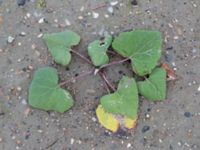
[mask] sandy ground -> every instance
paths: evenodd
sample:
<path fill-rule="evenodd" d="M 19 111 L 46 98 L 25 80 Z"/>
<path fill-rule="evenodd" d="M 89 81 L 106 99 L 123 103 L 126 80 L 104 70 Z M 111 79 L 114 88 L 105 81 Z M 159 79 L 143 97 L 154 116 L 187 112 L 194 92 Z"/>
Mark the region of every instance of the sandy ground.
<path fill-rule="evenodd" d="M 200 44 L 200 0 L 137 0 L 138 4 L 131 3 L 127 0 L 115 0 L 111 1 L 107 0 L 46 0 L 46 7 L 42 9 L 36 7 L 35 0 L 31 0 L 21 7 L 17 6 L 16 1 L 12 0 L 0 0 L 0 150 L 12 150 L 16 149 L 27 150 L 37 150 L 41 149 L 58 150 L 122 150 L 126 149 L 143 150 L 200 150 L 200 144 Z M 55 66 L 60 74 L 62 80 L 72 77 L 88 70 L 92 67 L 79 58 L 73 55 L 73 59 L 70 65 L 66 68 L 60 67 L 54 64 L 45 44 L 41 39 L 42 33 L 51 33 L 65 30 L 66 28 L 74 31 L 81 35 L 82 41 L 80 45 L 75 49 L 87 57 L 87 45 L 92 41 L 101 37 L 105 31 L 115 35 L 120 32 L 131 29 L 143 29 L 158 30 L 162 32 L 164 41 L 163 48 L 163 56 L 162 61 L 169 63 L 180 77 L 178 81 L 168 82 L 168 87 L 167 98 L 164 102 L 154 103 L 141 99 L 140 110 L 140 115 L 137 128 L 132 131 L 112 134 L 105 130 L 97 121 L 95 113 L 95 109 L 99 102 L 99 98 L 107 92 L 102 86 L 102 79 L 98 76 L 88 76 L 83 79 L 65 87 L 72 92 L 76 103 L 71 110 L 63 114 L 52 112 L 46 112 L 30 108 L 27 103 L 27 91 L 35 69 L 45 66 Z M 124 64 L 115 66 L 106 70 L 109 80 L 116 84 L 123 74 L 132 75 L 129 64 Z"/>

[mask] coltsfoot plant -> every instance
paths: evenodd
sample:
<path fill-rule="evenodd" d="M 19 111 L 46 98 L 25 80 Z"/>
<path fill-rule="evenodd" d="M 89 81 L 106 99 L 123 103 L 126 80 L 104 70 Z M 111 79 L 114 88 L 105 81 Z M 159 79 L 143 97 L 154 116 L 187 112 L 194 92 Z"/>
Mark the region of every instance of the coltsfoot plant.
<path fill-rule="evenodd" d="M 128 32 L 123 32 L 113 39 L 113 37 L 109 35 L 101 40 L 96 40 L 90 43 L 88 47 L 88 54 L 91 59 L 91 61 L 86 57 L 82 55 L 77 51 L 73 50 L 73 46 L 79 45 L 80 37 L 77 33 L 67 30 L 63 32 L 50 34 L 45 34 L 43 38 L 50 52 L 56 63 L 65 66 L 69 65 L 71 60 L 71 52 L 79 56 L 93 66 L 93 70 L 72 79 L 77 79 L 86 75 L 99 73 L 106 83 L 109 94 L 105 95 L 100 98 L 100 103 L 96 110 L 96 114 L 100 124 L 112 132 L 116 132 L 120 127 L 130 129 L 135 127 L 138 118 L 139 96 L 141 96 L 150 101 L 163 101 L 166 97 L 166 81 L 167 75 L 166 70 L 162 67 L 160 67 L 159 61 L 161 56 L 162 40 L 161 33 L 157 31 L 135 30 Z M 29 106 L 47 111 L 52 110 L 62 113 L 73 107 L 73 99 L 70 93 L 61 87 L 63 85 L 68 83 L 69 81 L 58 83 L 58 77 L 56 69 L 49 67 L 37 69 L 36 71 L 29 89 Z M 130 60 L 133 72 L 133 76 L 123 76 L 119 82 L 117 91 L 107 79 L 105 74 L 102 70 L 107 67 L 128 61 Z M 112 48 L 112 53 L 117 53 L 125 58 L 119 61 L 109 63 L 108 49 Z M 113 93 L 109 93 L 111 89 Z"/>

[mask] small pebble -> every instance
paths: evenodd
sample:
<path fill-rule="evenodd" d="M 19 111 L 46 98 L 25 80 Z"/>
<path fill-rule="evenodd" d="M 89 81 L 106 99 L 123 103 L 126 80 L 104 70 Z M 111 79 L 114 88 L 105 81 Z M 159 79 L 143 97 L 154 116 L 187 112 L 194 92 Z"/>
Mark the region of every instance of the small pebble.
<path fill-rule="evenodd" d="M 46 18 L 40 18 L 38 21 L 39 25 L 40 24 L 44 23 L 45 19 Z"/>
<path fill-rule="evenodd" d="M 149 119 L 150 118 L 150 114 L 146 113 L 145 116 L 146 119 Z"/>
<path fill-rule="evenodd" d="M 190 112 L 186 112 L 185 111 L 184 116 L 188 118 L 191 117 L 191 113 Z"/>
<path fill-rule="evenodd" d="M 7 42 L 10 44 L 14 42 L 15 38 L 11 36 L 8 36 Z"/>
<path fill-rule="evenodd" d="M 131 146 L 131 144 L 129 142 L 127 145 L 127 148 L 130 148 Z"/>
<path fill-rule="evenodd" d="M 93 12 L 92 11 L 92 15 L 94 19 L 97 19 L 99 17 L 99 13 Z"/>
<path fill-rule="evenodd" d="M 21 46 L 23 44 L 20 42 L 18 42 L 18 46 Z"/>
<path fill-rule="evenodd" d="M 111 4 L 109 5 L 114 6 L 118 4 L 118 1 L 113 1 L 109 3 Z"/>
<path fill-rule="evenodd" d="M 29 65 L 28 68 L 29 70 L 33 70 L 33 66 Z"/>
<path fill-rule="evenodd" d="M 160 111 L 161 110 L 157 109 L 156 112 L 159 113 Z"/>
<path fill-rule="evenodd" d="M 196 82 L 196 81 L 192 81 L 192 82 L 195 86 Z"/>
<path fill-rule="evenodd" d="M 197 51 L 196 47 L 195 49 L 194 47 L 192 50 L 192 53 L 196 53 Z"/>
<path fill-rule="evenodd" d="M 35 53 L 39 58 L 40 56 L 40 52 L 36 50 Z"/>
<path fill-rule="evenodd" d="M 131 3 L 133 5 L 137 5 L 137 3 L 138 5 L 137 0 L 132 0 Z"/>
<path fill-rule="evenodd" d="M 12 140 L 15 140 L 16 138 L 16 136 L 12 136 Z"/>
<path fill-rule="evenodd" d="M 175 62 L 172 62 L 172 66 L 175 67 L 176 66 Z"/>
<path fill-rule="evenodd" d="M 112 15 L 113 11 L 113 7 L 108 7 L 108 9 L 107 9 L 109 13 L 111 13 Z"/>
<path fill-rule="evenodd" d="M 36 47 L 36 44 L 32 44 L 31 47 L 33 50 L 36 49 L 37 45 Z"/>
<path fill-rule="evenodd" d="M 31 109 L 30 108 L 26 108 L 24 112 L 25 117 L 27 117 L 31 111 Z"/>
<path fill-rule="evenodd" d="M 72 146 L 74 144 L 74 140 L 75 139 L 71 138 L 70 143 Z"/>
<path fill-rule="evenodd" d="M 27 18 L 30 18 L 31 16 L 30 12 L 29 14 L 28 12 L 26 15 Z"/>
<path fill-rule="evenodd" d="M 82 141 L 80 140 L 78 140 L 78 144 L 82 144 Z"/>
<path fill-rule="evenodd" d="M 16 143 L 17 145 L 21 145 L 23 143 L 19 140 L 17 140 Z"/>
<path fill-rule="evenodd" d="M 78 19 L 81 20 L 83 19 L 83 16 L 78 16 Z"/>
<path fill-rule="evenodd" d="M 19 85 L 17 88 L 17 91 L 21 91 L 22 89 Z"/>
<path fill-rule="evenodd" d="M 36 130 L 40 133 L 43 133 L 43 130 Z"/>
<path fill-rule="evenodd" d="M 39 38 L 40 38 L 44 35 L 42 33 L 37 36 Z"/>
<path fill-rule="evenodd" d="M 80 9 L 81 12 L 84 11 L 84 10 L 85 9 L 83 5 Z"/>
<path fill-rule="evenodd" d="M 177 143 L 179 144 L 177 145 L 182 146 L 182 143 L 180 142 Z"/>
<path fill-rule="evenodd" d="M 197 90 L 200 92 L 200 85 Z"/>
<path fill-rule="evenodd" d="M 94 117 L 92 117 L 92 121 L 95 122 L 98 120 Z"/>
<path fill-rule="evenodd" d="M 178 36 L 174 36 L 174 40 L 176 40 L 180 38 Z"/>
<path fill-rule="evenodd" d="M 23 36 L 27 35 L 26 34 L 25 32 L 22 32 L 18 35 Z"/>
<path fill-rule="evenodd" d="M 67 19 L 65 19 L 65 24 L 68 26 L 72 25 L 71 24 L 69 20 Z"/>
<path fill-rule="evenodd" d="M 27 103 L 25 99 L 23 99 L 22 102 L 23 105 L 27 105 Z"/>
<path fill-rule="evenodd" d="M 142 133 L 144 133 L 148 131 L 149 129 L 150 131 L 150 127 L 146 125 L 142 128 Z"/>
<path fill-rule="evenodd" d="M 173 28 L 173 25 L 170 23 L 168 23 L 168 26 L 171 28 Z"/>
<path fill-rule="evenodd" d="M 58 23 L 58 19 L 54 19 L 54 22 L 57 23 Z"/>
<path fill-rule="evenodd" d="M 109 18 L 109 15 L 107 14 L 104 15 L 105 18 Z"/>
<path fill-rule="evenodd" d="M 184 144 L 186 147 L 190 147 L 190 145 L 189 144 L 185 142 Z"/>
<path fill-rule="evenodd" d="M 26 1 L 27 0 L 17 0 L 17 2 L 18 6 L 22 6 L 25 5 Z"/>
<path fill-rule="evenodd" d="M 159 142 L 162 143 L 163 143 L 162 139 L 159 139 Z"/>

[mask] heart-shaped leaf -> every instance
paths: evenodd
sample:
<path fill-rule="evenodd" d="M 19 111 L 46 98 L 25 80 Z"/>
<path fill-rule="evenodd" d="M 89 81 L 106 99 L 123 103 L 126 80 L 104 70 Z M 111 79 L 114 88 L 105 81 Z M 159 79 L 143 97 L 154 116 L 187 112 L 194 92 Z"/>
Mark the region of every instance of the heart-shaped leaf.
<path fill-rule="evenodd" d="M 153 101 L 160 101 L 165 99 L 166 97 L 166 70 L 162 68 L 157 68 L 155 69 L 154 69 L 149 78 L 144 81 L 141 81 L 137 83 L 138 85 L 138 89 L 140 94 L 142 95 L 147 99 Z"/>
<path fill-rule="evenodd" d="M 71 47 L 77 45 L 80 41 L 80 36 L 74 32 L 69 30 L 66 30 L 66 31 L 58 33 L 46 34 L 43 37 L 43 38 L 45 41 L 51 54 L 55 60 L 55 62 L 64 66 L 68 65 L 69 64 L 71 60 L 71 56 L 70 51 Z"/>
<path fill-rule="evenodd" d="M 35 72 L 32 82 L 29 88 L 29 96 L 28 100 L 29 104 L 33 107 L 47 111 L 50 110 L 54 110 L 62 113 L 70 108 L 73 104 L 73 99 L 69 92 L 59 87 L 58 82 L 58 78 L 57 71 L 53 68 L 49 67 L 45 67 L 40 69 Z"/>
<path fill-rule="evenodd" d="M 107 129 L 113 132 L 116 132 L 119 128 L 120 127 L 130 129 L 135 128 L 137 119 L 138 118 L 132 119 L 126 117 L 122 117 L 111 113 L 106 112 L 102 106 L 103 105 L 99 105 L 96 110 L 97 117 L 101 125 Z"/>
<path fill-rule="evenodd" d="M 106 52 L 108 48 L 111 44 L 112 40 L 112 36 L 109 35 L 105 37 L 104 40 L 96 40 L 89 44 L 88 49 L 88 53 L 92 61 L 95 66 L 100 66 L 108 63 L 109 61 L 109 59 L 106 53 Z"/>
<path fill-rule="evenodd" d="M 131 59 L 132 69 L 133 67 L 134 72 L 141 76 L 148 74 L 150 74 L 152 70 L 156 67 L 157 63 L 161 56 L 162 39 L 161 36 L 160 32 L 154 31 L 137 30 L 129 32 L 124 32 L 120 33 L 118 37 L 115 38 L 112 44 L 112 46 L 116 52 L 125 57 L 127 57 Z"/>
<path fill-rule="evenodd" d="M 115 93 L 103 96 L 100 101 L 101 101 L 101 104 L 105 110 L 106 111 L 110 113 L 117 114 L 133 119 L 137 118 L 138 104 L 138 92 L 137 85 L 134 79 L 129 77 L 123 76 L 124 77 L 120 80 L 117 91 Z"/>

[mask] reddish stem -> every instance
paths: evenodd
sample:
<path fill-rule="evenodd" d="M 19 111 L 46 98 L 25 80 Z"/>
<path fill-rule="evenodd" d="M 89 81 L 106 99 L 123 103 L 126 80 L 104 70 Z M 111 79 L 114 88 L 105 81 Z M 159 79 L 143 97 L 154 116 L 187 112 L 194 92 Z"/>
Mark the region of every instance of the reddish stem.
<path fill-rule="evenodd" d="M 86 72 L 82 74 L 78 75 L 80 76 L 73 77 L 70 79 L 60 83 L 59 86 L 62 86 L 66 84 L 75 80 L 75 81 L 79 79 L 88 75 L 92 74 L 94 71 L 89 71 L 87 72 Z"/>
<path fill-rule="evenodd" d="M 74 50 L 71 49 L 70 51 L 75 54 L 88 63 L 92 65 L 92 62 L 87 58 L 78 52 Z"/>
<path fill-rule="evenodd" d="M 111 91 L 116 91 L 115 87 L 112 85 L 106 77 L 106 76 L 102 71 L 100 74 L 101 76 L 109 87 L 113 90 Z"/>
<path fill-rule="evenodd" d="M 103 84 L 105 89 L 106 89 L 109 94 L 110 92 L 110 90 L 106 82 L 101 75 L 100 75 L 103 80 L 104 80 L 104 84 Z"/>
<path fill-rule="evenodd" d="M 125 58 L 124 57 L 114 51 L 110 50 L 108 50 L 107 53 L 113 55 L 117 56 L 121 58 Z"/>
<path fill-rule="evenodd" d="M 92 8 L 91 9 L 91 10 L 95 10 L 106 6 L 106 4 L 104 3 L 99 5 L 98 5 Z"/>
<path fill-rule="evenodd" d="M 103 69 L 104 68 L 112 66 L 118 64 L 120 64 L 129 60 L 129 58 L 125 58 L 125 59 L 118 61 L 114 61 L 108 64 L 102 65 L 99 70 Z"/>

